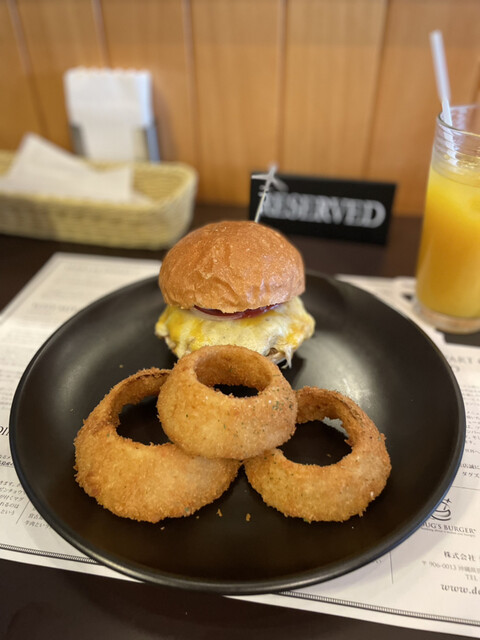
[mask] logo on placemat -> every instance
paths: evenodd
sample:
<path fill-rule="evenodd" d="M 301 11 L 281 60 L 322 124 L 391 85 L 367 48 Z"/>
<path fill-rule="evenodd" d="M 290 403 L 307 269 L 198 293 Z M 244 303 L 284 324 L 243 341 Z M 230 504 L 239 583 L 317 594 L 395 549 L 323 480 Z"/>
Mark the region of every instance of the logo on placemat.
<path fill-rule="evenodd" d="M 286 188 L 278 191 L 273 185 L 263 203 L 261 221 L 286 233 L 312 235 L 347 240 L 385 244 L 387 238 L 396 184 L 379 182 L 339 180 L 284 174 L 276 174 Z M 254 219 L 265 184 L 264 180 L 252 173 L 251 182 L 249 218 Z"/>
<path fill-rule="evenodd" d="M 448 498 L 443 500 L 437 507 L 431 516 L 434 520 L 446 521 L 450 520 L 452 515 L 450 505 L 451 501 Z"/>
<path fill-rule="evenodd" d="M 451 522 L 455 511 L 453 503 L 451 499 L 447 497 L 441 501 L 428 519 L 422 525 L 422 530 L 438 533 L 463 536 L 475 538 L 477 535 L 477 528 L 468 524 L 452 524 Z"/>

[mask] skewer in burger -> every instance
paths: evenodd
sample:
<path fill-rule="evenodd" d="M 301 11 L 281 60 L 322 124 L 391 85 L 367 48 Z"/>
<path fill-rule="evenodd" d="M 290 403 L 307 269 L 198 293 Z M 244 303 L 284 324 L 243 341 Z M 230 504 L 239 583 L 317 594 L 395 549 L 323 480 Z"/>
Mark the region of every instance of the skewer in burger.
<path fill-rule="evenodd" d="M 281 234 L 272 228 L 251 221 L 226 221 L 207 225 L 188 234 L 170 249 L 163 261 L 159 276 L 159 286 L 167 306 L 155 326 L 155 334 L 164 340 L 178 358 L 207 345 L 235 344 L 259 352 L 277 363 L 285 360 L 290 366 L 293 353 L 314 332 L 314 319 L 307 313 L 299 296 L 305 289 L 305 274 L 303 260 L 297 249 Z"/>

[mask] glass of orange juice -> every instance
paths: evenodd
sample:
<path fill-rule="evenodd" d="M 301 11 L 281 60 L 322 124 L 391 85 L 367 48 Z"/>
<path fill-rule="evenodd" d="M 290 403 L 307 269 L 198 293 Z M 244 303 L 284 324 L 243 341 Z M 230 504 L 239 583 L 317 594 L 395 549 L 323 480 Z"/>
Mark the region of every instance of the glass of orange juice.
<path fill-rule="evenodd" d="M 437 119 L 427 190 L 421 242 L 417 266 L 415 307 L 419 315 L 429 323 L 441 330 L 453 333 L 470 333 L 480 330 L 480 105 L 451 107 L 452 125 L 446 124 L 441 114 Z"/>

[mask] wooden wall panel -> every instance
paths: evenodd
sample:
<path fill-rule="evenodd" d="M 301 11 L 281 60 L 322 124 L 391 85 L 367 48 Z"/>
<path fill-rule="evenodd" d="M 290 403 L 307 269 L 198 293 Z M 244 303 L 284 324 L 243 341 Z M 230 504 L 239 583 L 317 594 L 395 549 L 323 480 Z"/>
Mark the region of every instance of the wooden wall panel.
<path fill-rule="evenodd" d="M 223 0 L 192 0 L 192 24 L 195 71 L 200 173 L 200 199 L 225 203 L 246 203 L 249 197 L 249 171 L 261 169 L 278 160 L 280 67 L 282 39 L 282 2 L 278 0 L 236 0 L 230 3 Z"/>
<path fill-rule="evenodd" d="M 385 0 L 336 0 L 296 0 L 289 3 L 286 31 L 286 51 L 283 138 L 281 168 L 290 172 L 336 176 L 361 176 L 364 169 L 373 111 L 378 71 L 380 62 L 386 6 Z"/>
<path fill-rule="evenodd" d="M 7 149 L 16 149 L 26 130 L 42 133 L 41 124 L 35 102 L 28 59 L 26 54 L 22 37 L 18 30 L 16 7 L 11 4 L 10 11 L 6 0 L 1 0 L 0 5 L 0 118 L 0 148 Z"/>
<path fill-rule="evenodd" d="M 396 211 L 403 213 L 418 213 L 422 211 L 435 124 L 435 118 L 440 109 L 437 97 L 429 39 L 429 32 L 437 28 L 442 29 L 450 75 L 452 101 L 458 104 L 471 102 L 478 93 L 478 62 L 480 58 L 480 2 L 475 0 L 391 0 L 386 29 L 378 98 L 374 113 L 374 128 L 368 162 L 367 177 L 397 181 L 399 186 L 396 201 Z"/>
<path fill-rule="evenodd" d="M 206 202 L 246 204 L 249 198 L 249 173 L 276 162 L 283 171 L 340 177 L 358 177 L 394 181 L 399 185 L 395 207 L 396 214 L 422 212 L 435 117 L 439 109 L 428 37 L 435 27 L 443 31 L 450 70 L 453 102 L 469 102 L 480 99 L 480 0 L 0 0 L 0 44 L 3 64 L 0 73 L 0 147 L 15 150 L 25 131 L 36 131 L 60 146 L 71 148 L 65 108 L 63 73 L 77 65 L 147 68 L 152 72 L 155 108 L 162 156 L 165 160 L 183 160 L 197 167 L 200 177 L 199 200 Z"/>
<path fill-rule="evenodd" d="M 152 75 L 154 110 L 156 115 L 161 157 L 165 160 L 180 160 L 197 165 L 194 123 L 194 95 L 191 50 L 190 18 L 189 7 L 185 0 L 138 0 L 134 3 L 130 0 L 103 0 L 102 4 L 107 46 L 112 67 L 143 69 L 149 69 Z"/>
<path fill-rule="evenodd" d="M 67 148 L 71 147 L 66 114 L 63 84 L 63 75 L 66 70 L 79 65 L 90 66 L 101 66 L 107 63 L 98 29 L 96 8 L 94 0 L 17 0 L 19 12 L 32 69 L 38 103 L 45 131 L 45 136 L 54 143 Z"/>

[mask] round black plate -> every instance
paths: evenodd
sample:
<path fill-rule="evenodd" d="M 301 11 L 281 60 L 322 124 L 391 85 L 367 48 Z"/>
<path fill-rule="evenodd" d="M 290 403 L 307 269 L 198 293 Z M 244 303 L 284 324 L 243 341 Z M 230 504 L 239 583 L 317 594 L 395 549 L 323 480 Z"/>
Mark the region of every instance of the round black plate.
<path fill-rule="evenodd" d="M 124 520 L 111 514 L 86 495 L 74 480 L 74 437 L 89 412 L 116 382 L 140 369 L 153 366 L 171 368 L 174 361 L 164 343 L 154 336 L 153 327 L 163 305 L 155 278 L 127 287 L 89 306 L 63 325 L 37 353 L 21 380 L 13 402 L 10 433 L 13 460 L 21 482 L 32 503 L 53 529 L 78 549 L 102 563 L 131 577 L 159 584 L 231 594 L 259 593 L 298 587 L 334 578 L 372 561 L 400 543 L 423 523 L 446 493 L 460 464 L 465 436 L 465 417 L 461 394 L 448 364 L 433 343 L 411 322 L 370 295 L 350 285 L 315 275 L 308 276 L 304 303 L 316 319 L 316 334 L 296 353 L 291 370 L 283 370 L 294 388 L 311 385 L 338 390 L 358 402 L 386 436 L 393 469 L 385 490 L 363 515 L 342 523 L 309 523 L 286 517 L 266 505 L 248 484 L 242 471 L 229 490 L 221 498 L 189 518 L 167 520 L 155 525 Z M 319 445 L 311 429 L 300 436 L 309 449 Z"/>

